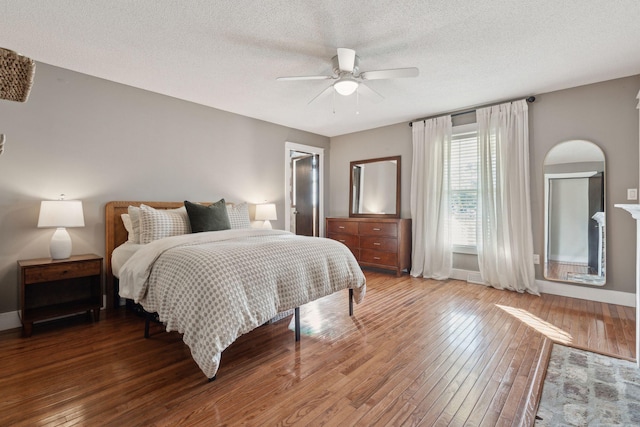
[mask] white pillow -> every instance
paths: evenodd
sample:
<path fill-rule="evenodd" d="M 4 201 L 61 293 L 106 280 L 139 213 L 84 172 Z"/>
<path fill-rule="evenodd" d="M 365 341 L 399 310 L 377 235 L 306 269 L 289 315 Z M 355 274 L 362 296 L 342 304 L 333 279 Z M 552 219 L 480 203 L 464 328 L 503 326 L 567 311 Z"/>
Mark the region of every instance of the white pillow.
<path fill-rule="evenodd" d="M 140 207 L 130 206 L 128 208 L 128 214 L 131 221 L 132 227 L 132 234 L 129 235 L 129 240 L 133 243 L 140 244 Z"/>
<path fill-rule="evenodd" d="M 133 226 L 130 215 L 128 214 L 121 214 L 121 218 L 123 222 L 123 224 L 125 228 L 128 233 L 128 241 L 132 243 L 136 243 L 134 241 L 136 236 L 134 234 Z"/>
<path fill-rule="evenodd" d="M 168 210 L 157 209 L 144 205 L 140 205 L 140 244 L 146 244 L 152 241 L 172 236 L 187 234 L 191 233 L 191 228 L 187 212 L 184 206 L 180 208 Z"/>
<path fill-rule="evenodd" d="M 235 205 L 227 204 L 227 211 L 230 223 L 231 229 L 251 228 L 250 217 L 249 219 L 248 203 L 241 203 Z"/>

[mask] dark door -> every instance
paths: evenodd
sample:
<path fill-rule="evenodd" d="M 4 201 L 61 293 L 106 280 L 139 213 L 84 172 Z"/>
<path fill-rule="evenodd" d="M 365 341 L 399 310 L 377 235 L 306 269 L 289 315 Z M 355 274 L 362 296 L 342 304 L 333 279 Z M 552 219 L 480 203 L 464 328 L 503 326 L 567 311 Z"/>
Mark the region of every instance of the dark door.
<path fill-rule="evenodd" d="M 295 229 L 297 235 L 314 236 L 319 236 L 319 226 L 317 218 L 317 205 L 313 202 L 318 200 L 317 171 L 318 155 L 309 155 L 311 156 L 296 159 L 294 160 L 295 180 Z"/>
<path fill-rule="evenodd" d="M 603 175 L 601 172 L 589 178 L 588 190 L 589 198 L 589 218 L 588 241 L 588 263 L 591 274 L 597 274 L 599 265 L 601 261 L 599 258 L 600 234 L 598 223 L 592 218 L 595 213 L 604 211 L 603 182 Z"/>

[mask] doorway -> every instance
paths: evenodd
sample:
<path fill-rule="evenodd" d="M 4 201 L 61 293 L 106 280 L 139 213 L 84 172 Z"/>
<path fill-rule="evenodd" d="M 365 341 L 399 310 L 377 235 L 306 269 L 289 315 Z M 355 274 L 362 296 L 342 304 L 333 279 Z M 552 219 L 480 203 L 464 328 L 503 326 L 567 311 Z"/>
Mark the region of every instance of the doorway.
<path fill-rule="evenodd" d="M 299 235 L 312 236 L 318 237 L 324 234 L 323 193 L 323 179 L 322 166 L 324 162 L 324 149 L 287 142 L 285 148 L 286 164 L 285 177 L 285 229 Z"/>

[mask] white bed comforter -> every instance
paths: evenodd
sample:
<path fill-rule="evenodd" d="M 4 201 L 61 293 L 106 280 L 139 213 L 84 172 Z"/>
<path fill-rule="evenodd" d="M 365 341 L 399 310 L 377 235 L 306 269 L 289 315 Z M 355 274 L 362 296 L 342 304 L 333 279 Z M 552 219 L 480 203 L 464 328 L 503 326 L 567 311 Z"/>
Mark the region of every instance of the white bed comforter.
<path fill-rule="evenodd" d="M 285 231 L 258 229 L 244 229 L 200 233 L 171 237 L 149 243 L 135 253 L 121 268 L 119 283 L 120 295 L 138 302 L 149 312 L 156 312 L 168 331 L 179 331 L 200 368 L 209 379 L 217 372 L 222 351 L 242 335 L 261 325 L 279 313 L 299 306 L 342 289 L 353 288 L 355 302 L 361 302 L 366 291 L 365 278 L 356 260 L 347 247 L 340 243 L 329 239 L 298 236 Z"/>

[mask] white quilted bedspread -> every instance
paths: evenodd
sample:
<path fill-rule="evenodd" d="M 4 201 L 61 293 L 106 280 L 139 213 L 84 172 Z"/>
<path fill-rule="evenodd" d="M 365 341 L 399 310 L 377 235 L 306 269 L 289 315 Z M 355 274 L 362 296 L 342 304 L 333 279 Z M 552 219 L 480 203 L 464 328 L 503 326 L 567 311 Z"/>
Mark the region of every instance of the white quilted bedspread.
<path fill-rule="evenodd" d="M 354 300 L 358 303 L 362 301 L 366 290 L 365 278 L 357 262 L 347 247 L 340 243 L 329 239 L 297 236 L 285 231 L 258 229 L 242 229 L 191 234 L 171 237 L 149 243 L 133 255 L 123 266 L 120 272 L 120 295 L 138 302 L 149 312 L 156 312 L 168 331 L 179 331 L 200 368 L 209 379 L 217 372 L 222 351 L 241 335 L 250 331 L 282 312 L 346 288 L 354 288 Z"/>

